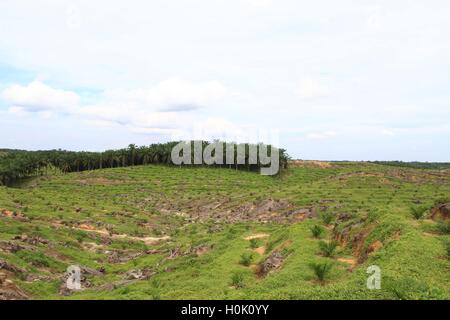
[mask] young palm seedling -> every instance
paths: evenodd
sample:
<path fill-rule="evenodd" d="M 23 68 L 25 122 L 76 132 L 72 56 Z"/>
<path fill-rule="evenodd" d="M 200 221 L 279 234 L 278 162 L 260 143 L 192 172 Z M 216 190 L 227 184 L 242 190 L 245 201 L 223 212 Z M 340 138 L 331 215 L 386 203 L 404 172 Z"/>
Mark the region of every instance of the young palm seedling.
<path fill-rule="evenodd" d="M 335 240 L 328 242 L 324 241 L 320 241 L 319 243 L 319 247 L 322 255 L 323 255 L 326 257 L 332 257 L 334 254 L 338 245 L 337 241 L 333 241 Z"/>
<path fill-rule="evenodd" d="M 322 235 L 323 231 L 323 228 L 322 227 L 318 225 L 315 225 L 310 228 L 312 234 L 314 238 L 318 238 Z"/>
<path fill-rule="evenodd" d="M 333 266 L 333 264 L 328 262 L 323 262 L 325 263 L 312 263 L 309 265 L 312 270 L 313 270 L 314 274 L 318 280 L 322 283 L 325 281 L 329 274 Z"/>
<path fill-rule="evenodd" d="M 251 239 L 250 242 L 250 248 L 254 249 L 258 247 L 259 245 L 259 243 L 257 239 Z"/>
<path fill-rule="evenodd" d="M 239 272 L 234 272 L 231 276 L 231 285 L 236 288 L 243 288 L 244 286 L 244 278 L 243 273 Z"/>
<path fill-rule="evenodd" d="M 249 266 L 253 260 L 253 255 L 250 253 L 243 253 L 240 258 L 240 264 L 245 266 Z"/>
<path fill-rule="evenodd" d="M 414 219 L 419 220 L 423 218 L 424 218 L 425 214 L 427 210 L 428 209 L 423 206 L 420 206 L 416 207 L 412 207 L 410 208 L 410 212 Z"/>
<path fill-rule="evenodd" d="M 322 220 L 325 225 L 329 225 L 333 222 L 333 218 L 334 218 L 332 213 L 330 212 L 322 212 L 320 215 L 321 220 Z"/>
<path fill-rule="evenodd" d="M 446 235 L 450 234 L 450 220 L 439 220 L 436 226 L 439 233 Z"/>

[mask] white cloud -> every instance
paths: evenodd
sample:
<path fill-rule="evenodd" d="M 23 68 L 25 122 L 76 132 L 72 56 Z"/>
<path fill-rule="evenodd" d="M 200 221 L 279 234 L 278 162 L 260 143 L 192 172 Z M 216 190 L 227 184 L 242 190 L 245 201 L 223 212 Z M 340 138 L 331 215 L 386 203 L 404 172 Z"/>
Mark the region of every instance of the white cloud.
<path fill-rule="evenodd" d="M 294 90 L 294 93 L 298 95 L 301 99 L 313 99 L 323 97 L 329 94 L 329 89 L 323 86 L 323 84 L 317 79 L 310 77 L 306 77 L 301 79 Z"/>
<path fill-rule="evenodd" d="M 178 77 L 174 77 L 161 82 L 152 87 L 126 90 L 112 90 L 104 92 L 97 97 L 101 101 L 100 105 L 91 107 L 93 113 L 98 108 L 102 113 L 106 111 L 105 108 L 111 108 L 109 113 L 119 113 L 124 116 L 126 115 L 126 107 L 163 112 L 180 111 L 187 111 L 209 106 L 210 105 L 225 97 L 229 92 L 223 85 L 216 81 L 203 82 L 197 83 L 191 82 Z M 11 111 L 22 111 L 37 112 L 49 110 L 60 111 L 67 111 L 79 106 L 80 101 L 80 97 L 74 92 L 56 89 L 49 86 L 39 81 L 35 81 L 25 86 L 15 85 L 10 86 L 3 90 L 2 95 L 3 99 L 9 104 L 16 108 Z"/>
<path fill-rule="evenodd" d="M 173 77 L 159 83 L 155 87 L 145 88 L 141 88 L 124 91 L 112 91 L 104 93 L 106 100 L 118 101 L 122 101 L 128 104 L 139 105 L 145 108 L 160 111 L 187 111 L 196 109 L 210 105 L 223 98 L 228 94 L 228 90 L 223 85 L 216 81 L 203 82 L 197 83 L 191 82 L 179 77 Z"/>
<path fill-rule="evenodd" d="M 127 90 L 111 90 L 102 94 L 98 103 L 90 105 L 84 106 L 77 111 L 77 114 L 86 117 L 93 119 L 99 119 L 103 121 L 108 121 L 132 127 L 140 132 L 152 132 L 152 129 L 156 129 L 162 132 L 166 129 L 173 130 L 178 127 L 184 127 L 188 124 L 193 121 L 191 112 L 201 108 L 213 108 L 217 102 L 223 99 L 231 92 L 217 81 L 202 82 L 196 83 L 177 77 L 163 81 L 152 87 Z"/>
<path fill-rule="evenodd" d="M 39 81 L 34 81 L 26 86 L 14 85 L 7 88 L 2 92 L 3 99 L 12 106 L 11 111 L 14 112 L 21 112 L 25 111 L 32 112 L 37 112 L 53 110 L 61 112 L 64 111 L 68 111 L 78 106 L 80 98 L 76 93 L 52 88 Z"/>
<path fill-rule="evenodd" d="M 389 136 L 395 136 L 395 132 L 393 130 L 389 129 L 382 129 L 381 132 L 382 135 Z"/>
<path fill-rule="evenodd" d="M 37 112 L 48 117 L 51 113 L 68 115 L 72 117 L 78 117 L 87 121 L 91 124 L 97 124 L 102 126 L 118 124 L 124 126 L 133 131 L 143 133 L 172 132 L 179 127 L 186 127 L 193 121 L 193 117 L 186 111 L 193 111 L 203 107 L 214 107 L 215 103 L 230 94 L 229 90 L 217 81 L 201 82 L 191 82 L 178 77 L 174 77 L 161 82 L 153 87 L 124 90 L 112 90 L 101 93 L 94 97 L 95 103 L 81 105 L 79 96 L 73 92 L 55 89 L 39 81 L 35 81 L 26 86 L 14 85 L 6 88 L 1 95 L 10 106 L 8 112 L 20 115 L 32 112 Z M 220 128 L 217 124 L 210 127 Z"/>
<path fill-rule="evenodd" d="M 185 124 L 190 122 L 191 118 L 190 116 L 179 112 L 160 112 L 145 108 L 141 105 L 113 104 L 105 104 L 89 105 L 79 109 L 74 115 L 87 119 L 108 122 L 136 129 L 174 129 Z"/>
<path fill-rule="evenodd" d="M 22 116 L 27 114 L 27 113 L 23 107 L 13 106 L 9 107 L 8 110 L 9 112 L 17 115 L 21 115 Z"/>

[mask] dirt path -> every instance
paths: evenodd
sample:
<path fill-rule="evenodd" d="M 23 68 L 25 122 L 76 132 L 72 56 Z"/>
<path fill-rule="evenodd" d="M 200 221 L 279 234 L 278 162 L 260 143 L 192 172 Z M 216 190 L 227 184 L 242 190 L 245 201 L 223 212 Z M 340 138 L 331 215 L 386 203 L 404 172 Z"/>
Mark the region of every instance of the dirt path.
<path fill-rule="evenodd" d="M 152 245 L 158 243 L 158 242 L 170 239 L 170 237 L 169 236 L 157 237 L 135 237 L 124 234 L 120 234 L 118 235 L 112 235 L 112 238 L 115 239 L 125 239 L 135 241 L 142 241 L 147 245 Z"/>
<path fill-rule="evenodd" d="M 161 241 L 170 239 L 170 236 L 156 237 L 138 237 L 132 236 L 125 234 L 113 234 L 111 235 L 109 231 L 105 229 L 98 229 L 91 225 L 85 224 L 81 224 L 75 227 L 73 226 L 68 228 L 82 231 L 96 233 L 108 237 L 112 239 L 122 239 L 136 241 L 141 241 L 148 245 L 153 245 Z M 66 227 L 68 226 L 60 225 L 59 226 Z"/>
<path fill-rule="evenodd" d="M 357 266 L 357 259 L 353 258 L 338 258 L 337 260 L 340 262 L 342 262 L 350 265 L 350 269 L 352 269 Z"/>
<path fill-rule="evenodd" d="M 249 241 L 254 239 L 258 239 L 265 238 L 269 237 L 271 235 L 264 233 L 259 233 L 261 234 L 256 234 L 245 237 L 242 239 Z"/>
<path fill-rule="evenodd" d="M 255 252 L 259 254 L 260 255 L 264 255 L 266 251 L 266 246 L 260 246 L 262 247 L 255 248 L 254 251 Z"/>

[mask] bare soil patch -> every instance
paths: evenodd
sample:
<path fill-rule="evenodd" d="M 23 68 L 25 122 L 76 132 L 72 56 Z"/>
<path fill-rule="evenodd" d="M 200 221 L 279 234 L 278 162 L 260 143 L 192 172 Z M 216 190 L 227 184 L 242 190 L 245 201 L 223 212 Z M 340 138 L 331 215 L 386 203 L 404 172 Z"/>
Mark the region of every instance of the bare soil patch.
<path fill-rule="evenodd" d="M 111 236 L 114 239 L 123 239 L 135 241 L 140 241 L 144 242 L 147 245 L 153 245 L 158 243 L 161 241 L 167 240 L 171 238 L 169 236 L 157 237 L 138 237 L 130 236 L 126 234 L 121 234 L 115 235 L 115 234 Z"/>
<path fill-rule="evenodd" d="M 11 218 L 17 220 L 24 222 L 30 220 L 22 213 L 1 208 L 0 211 L 0 216 Z"/>
<path fill-rule="evenodd" d="M 432 209 L 431 218 L 434 220 L 442 219 L 446 220 L 450 218 L 450 201 L 449 203 L 441 204 Z"/>
<path fill-rule="evenodd" d="M 258 253 L 260 255 L 264 255 L 266 250 L 266 246 L 261 246 L 259 247 L 254 249 L 254 252 Z"/>
<path fill-rule="evenodd" d="M 201 256 L 205 255 L 206 254 L 210 251 L 210 247 L 208 246 L 200 246 L 196 248 L 195 247 L 194 251 L 196 255 L 200 257 Z"/>
<path fill-rule="evenodd" d="M 269 237 L 271 235 L 264 233 L 258 233 L 260 234 L 256 234 L 245 237 L 242 239 L 249 241 L 255 239 L 260 239 Z"/>
<path fill-rule="evenodd" d="M 94 226 L 86 223 L 82 223 L 75 226 L 71 226 L 70 229 L 78 230 L 95 233 L 101 235 L 105 238 L 110 239 L 122 239 L 134 241 L 141 241 L 148 245 L 153 245 L 158 243 L 162 241 L 170 239 L 170 236 L 154 237 L 141 237 L 131 236 L 127 234 L 111 234 L 111 232 L 104 228 L 102 229 L 97 228 Z M 67 227 L 58 223 L 53 226 L 60 227 Z"/>
<path fill-rule="evenodd" d="M 28 299 L 28 295 L 23 291 L 15 285 L 14 281 L 12 280 L 11 273 L 7 272 L 0 271 L 0 300 L 26 300 Z"/>
<path fill-rule="evenodd" d="M 350 265 L 350 268 L 348 269 L 353 270 L 358 264 L 358 262 L 356 258 L 352 257 L 350 258 L 337 258 L 338 261 L 345 263 Z"/>
<path fill-rule="evenodd" d="M 209 203 L 205 200 L 192 201 L 187 204 L 180 203 L 179 205 L 165 203 L 162 201 L 156 204 L 160 213 L 174 215 L 182 217 L 186 220 L 192 222 L 214 221 L 218 223 L 222 222 L 231 223 L 251 222 L 270 223 L 293 223 L 317 216 L 315 208 L 296 208 L 293 204 L 286 200 L 267 198 L 269 199 L 258 200 L 251 202 L 239 202 L 238 199 L 226 199 L 220 202 Z M 183 208 L 182 212 L 179 208 Z"/>
<path fill-rule="evenodd" d="M 285 260 L 283 256 L 280 252 L 276 251 L 275 251 L 266 259 L 259 265 L 255 268 L 256 272 L 259 277 L 264 277 L 266 276 L 271 272 L 280 268 Z"/>
<path fill-rule="evenodd" d="M 328 168 L 332 167 L 332 164 L 330 162 L 314 160 L 291 160 L 293 161 L 289 161 L 288 165 L 294 167 L 311 167 Z"/>
<path fill-rule="evenodd" d="M 367 250 L 367 253 L 374 253 L 378 251 L 383 247 L 383 243 L 381 241 L 377 240 L 370 245 L 369 246 Z"/>

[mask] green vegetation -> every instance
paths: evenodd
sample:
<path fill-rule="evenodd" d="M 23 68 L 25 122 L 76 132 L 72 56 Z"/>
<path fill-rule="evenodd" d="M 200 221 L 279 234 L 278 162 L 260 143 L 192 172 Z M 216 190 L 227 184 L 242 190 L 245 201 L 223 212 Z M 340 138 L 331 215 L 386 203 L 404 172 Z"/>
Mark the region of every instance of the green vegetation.
<path fill-rule="evenodd" d="M 319 247 L 322 254 L 323 255 L 326 257 L 331 257 L 334 255 L 335 251 L 338 246 L 338 242 L 333 240 L 334 241 L 325 242 L 327 241 L 320 241 L 319 243 Z"/>
<path fill-rule="evenodd" d="M 332 213 L 330 212 L 325 211 L 320 214 L 320 217 L 325 225 L 330 225 L 333 221 L 334 217 Z"/>
<path fill-rule="evenodd" d="M 244 276 L 242 272 L 233 272 L 231 276 L 231 285 L 236 288 L 243 288 L 244 286 Z"/>
<path fill-rule="evenodd" d="M 33 177 L 14 187 L 0 186 L 0 271 L 31 299 L 450 299 L 450 260 L 448 256 L 449 220 L 441 215 L 433 215 L 437 206 L 450 202 L 450 170 L 419 169 L 367 163 L 338 162 L 304 166 L 291 164 L 281 176 L 271 177 L 232 168 L 184 167 L 153 164 L 62 173 L 55 170 Z M 64 292 L 64 273 L 71 264 L 82 267 L 82 292 Z M 380 290 L 367 290 L 367 268 L 373 265 L 380 266 L 382 277 Z M 410 207 L 425 207 L 430 213 L 418 221 L 412 216 Z"/>
<path fill-rule="evenodd" d="M 423 219 L 428 209 L 427 207 L 421 206 L 410 207 L 411 215 L 412 215 L 414 219 L 418 220 Z"/>
<path fill-rule="evenodd" d="M 438 288 L 434 287 L 430 287 L 427 283 L 424 283 L 416 279 L 410 277 L 406 277 L 398 280 L 393 281 L 389 278 L 387 284 L 388 290 L 392 292 L 397 299 L 404 300 L 411 300 L 440 299 L 444 299 L 442 291 Z"/>
<path fill-rule="evenodd" d="M 74 152 L 62 150 L 36 151 L 31 151 L 0 149 L 0 184 L 7 184 L 26 177 L 42 174 L 50 168 L 56 168 L 63 172 L 76 172 L 106 168 L 128 167 L 129 166 L 153 164 L 161 164 L 172 165 L 171 153 L 172 149 L 180 142 L 169 142 L 161 144 L 153 144 L 149 146 L 137 146 L 131 143 L 127 148 L 116 150 L 108 150 L 104 152 Z M 249 144 L 242 144 L 245 151 L 245 164 L 238 164 L 236 153 L 239 147 L 237 144 L 214 141 L 223 144 L 223 161 L 224 165 L 215 165 L 250 171 L 257 171 L 264 166 L 261 162 L 260 157 L 257 157 L 257 164 L 249 164 L 250 149 L 253 148 L 257 152 L 262 148 L 268 151 L 270 156 L 271 149 L 270 145 L 259 144 L 255 145 Z M 281 170 L 286 168 L 289 157 L 284 149 L 278 149 L 279 153 L 280 166 Z M 235 165 L 225 165 L 227 157 L 227 150 L 233 150 L 233 157 Z M 190 160 L 194 164 L 194 141 L 190 142 L 191 149 Z M 202 152 L 210 143 L 206 141 L 200 141 Z"/>
<path fill-rule="evenodd" d="M 437 229 L 441 234 L 448 235 L 450 234 L 450 220 L 439 220 L 437 223 Z"/>
<path fill-rule="evenodd" d="M 324 230 L 321 226 L 317 225 L 312 225 L 314 226 L 310 227 L 311 232 L 313 237 L 315 238 L 319 238 L 322 234 L 324 231 Z"/>
<path fill-rule="evenodd" d="M 240 262 L 239 263 L 244 266 L 248 266 L 252 263 L 254 256 L 253 258 L 253 254 L 249 253 L 243 253 L 240 258 Z"/>
<path fill-rule="evenodd" d="M 373 161 L 372 163 L 392 166 L 409 168 L 422 169 L 449 169 L 450 167 L 450 163 L 442 162 L 412 162 L 392 161 Z"/>
<path fill-rule="evenodd" d="M 450 258 L 450 240 L 445 240 L 444 242 L 444 246 L 446 251 L 446 255 L 449 260 Z"/>
<path fill-rule="evenodd" d="M 258 239 L 250 239 L 250 248 L 255 249 L 258 247 L 259 247 L 259 243 Z"/>
<path fill-rule="evenodd" d="M 309 267 L 313 270 L 314 274 L 320 282 L 324 282 L 325 280 L 328 276 L 333 266 L 333 264 L 328 262 L 323 262 L 325 263 L 310 263 Z"/>

